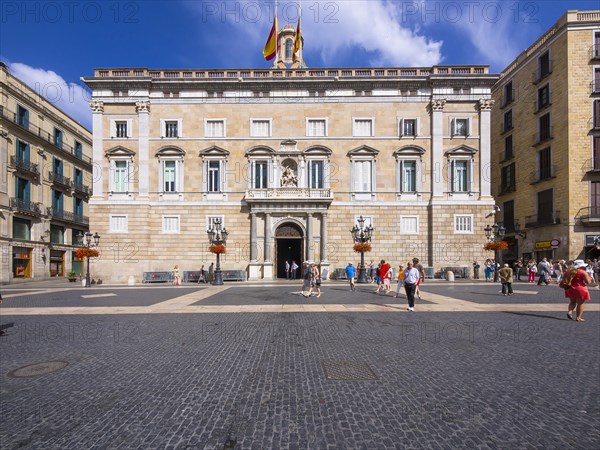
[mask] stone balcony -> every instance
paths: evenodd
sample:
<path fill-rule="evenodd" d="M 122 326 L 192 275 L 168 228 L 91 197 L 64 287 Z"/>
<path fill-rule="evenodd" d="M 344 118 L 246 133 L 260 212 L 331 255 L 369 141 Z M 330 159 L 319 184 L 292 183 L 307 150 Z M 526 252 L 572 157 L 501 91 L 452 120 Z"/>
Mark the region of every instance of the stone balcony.
<path fill-rule="evenodd" d="M 322 202 L 324 201 L 330 203 L 333 201 L 333 194 L 331 189 L 315 189 L 307 188 L 288 187 L 284 188 L 251 189 L 246 191 L 244 199 L 248 202 L 277 202 L 279 201 L 284 202 L 303 201 L 301 202 L 312 201 Z"/>

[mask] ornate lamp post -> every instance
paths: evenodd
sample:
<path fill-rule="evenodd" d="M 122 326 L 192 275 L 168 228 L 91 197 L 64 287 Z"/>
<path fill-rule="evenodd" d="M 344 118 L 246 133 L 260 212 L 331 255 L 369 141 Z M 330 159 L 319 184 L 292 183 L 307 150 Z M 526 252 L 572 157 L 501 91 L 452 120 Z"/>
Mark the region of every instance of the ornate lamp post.
<path fill-rule="evenodd" d="M 212 284 L 217 285 L 223 285 L 223 281 L 220 266 L 220 254 L 224 252 L 225 247 L 228 234 L 227 230 L 222 226 L 222 222 L 220 218 L 216 218 L 207 231 L 208 237 L 211 245 L 216 251 L 210 250 L 216 253 L 216 260 L 215 277 Z"/>
<path fill-rule="evenodd" d="M 374 228 L 370 225 L 366 227 L 364 225 L 365 220 L 361 215 L 358 220 L 358 225 L 355 224 L 351 231 L 352 237 L 355 244 L 365 244 L 370 242 L 372 238 Z M 357 283 L 368 283 L 364 259 L 364 248 L 361 248 L 360 252 L 361 256 L 361 266 L 358 274 Z"/>
<path fill-rule="evenodd" d="M 93 236 L 88 230 L 84 235 L 80 232 L 76 236 L 79 245 L 89 248 L 94 247 L 98 247 L 100 238 L 100 236 L 97 231 Z M 90 258 L 91 257 L 87 256 L 87 263 L 86 282 L 85 287 L 91 287 L 90 276 Z"/>
<path fill-rule="evenodd" d="M 495 241 L 502 241 L 505 235 L 506 230 L 503 225 L 498 225 L 496 222 L 493 226 L 487 225 L 484 230 L 485 230 L 486 239 L 490 240 L 491 239 Z M 502 259 L 502 250 L 495 250 L 495 261 L 502 267 L 503 264 Z"/>

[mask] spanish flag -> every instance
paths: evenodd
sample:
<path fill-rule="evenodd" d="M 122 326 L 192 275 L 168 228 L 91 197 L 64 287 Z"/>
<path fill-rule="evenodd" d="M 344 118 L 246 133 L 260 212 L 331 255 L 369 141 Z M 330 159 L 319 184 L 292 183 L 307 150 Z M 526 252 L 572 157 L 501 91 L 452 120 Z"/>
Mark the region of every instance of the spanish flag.
<path fill-rule="evenodd" d="M 300 22 L 300 17 L 298 17 L 298 21 L 297 26 L 295 38 L 293 54 L 293 62 L 295 63 L 300 61 L 300 50 L 302 38 Z"/>
<path fill-rule="evenodd" d="M 266 60 L 268 61 L 272 60 L 276 56 L 278 21 L 276 16 L 271 30 L 263 51 L 263 54 Z"/>

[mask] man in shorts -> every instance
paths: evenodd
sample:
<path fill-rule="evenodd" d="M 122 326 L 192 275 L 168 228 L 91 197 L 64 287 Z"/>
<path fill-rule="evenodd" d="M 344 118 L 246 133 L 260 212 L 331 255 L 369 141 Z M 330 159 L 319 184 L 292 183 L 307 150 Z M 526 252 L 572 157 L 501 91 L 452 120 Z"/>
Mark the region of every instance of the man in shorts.
<path fill-rule="evenodd" d="M 354 266 L 353 266 L 351 262 L 349 262 L 348 265 L 345 270 L 347 279 L 349 280 L 351 291 L 355 291 L 355 280 L 356 270 Z"/>

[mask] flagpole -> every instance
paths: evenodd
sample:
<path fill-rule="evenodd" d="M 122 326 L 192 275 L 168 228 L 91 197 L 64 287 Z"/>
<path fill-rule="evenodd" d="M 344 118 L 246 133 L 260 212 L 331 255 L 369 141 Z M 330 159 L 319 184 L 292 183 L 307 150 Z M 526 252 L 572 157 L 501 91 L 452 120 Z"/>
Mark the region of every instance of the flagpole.
<path fill-rule="evenodd" d="M 278 27 L 276 26 L 275 32 L 275 36 L 276 52 L 274 66 L 275 69 L 278 68 L 278 64 L 279 46 L 278 31 Z M 278 0 L 275 0 L 275 19 L 274 23 L 278 25 L 278 19 L 277 21 L 278 15 Z"/>
<path fill-rule="evenodd" d="M 299 44 L 299 49 L 301 56 L 300 61 L 299 68 L 302 68 L 304 64 L 303 63 L 303 50 L 302 39 L 300 39 Z M 301 23 L 302 11 L 302 0 L 299 0 L 299 23 Z"/>

